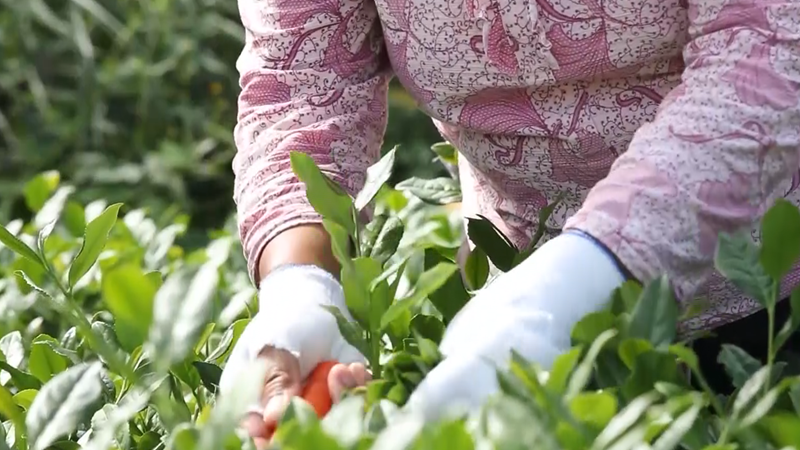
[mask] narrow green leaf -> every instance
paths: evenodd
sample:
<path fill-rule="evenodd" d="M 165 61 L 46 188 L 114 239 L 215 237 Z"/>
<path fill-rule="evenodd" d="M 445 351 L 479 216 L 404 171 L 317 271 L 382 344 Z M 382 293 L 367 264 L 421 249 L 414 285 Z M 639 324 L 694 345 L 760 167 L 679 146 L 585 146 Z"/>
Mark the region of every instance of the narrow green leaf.
<path fill-rule="evenodd" d="M 184 270 L 173 273 L 164 283 L 155 295 L 153 320 L 145 347 L 147 353 L 156 363 L 156 370 L 165 371 L 174 364 L 182 361 L 192 350 L 210 318 L 219 278 L 218 266 L 208 263 L 203 265 L 189 281 L 189 273 Z"/>
<path fill-rule="evenodd" d="M 219 387 L 219 383 L 222 372 L 222 369 L 217 365 L 200 361 L 194 361 L 192 364 L 197 370 L 204 386 L 211 392 L 216 392 Z"/>
<path fill-rule="evenodd" d="M 27 415 L 26 422 L 29 437 L 32 450 L 45 450 L 60 438 L 76 430 L 78 424 L 89 417 L 95 411 L 102 392 L 101 376 L 102 368 L 101 363 L 88 363 L 72 367 L 59 374 L 43 386 L 33 403 Z"/>
<path fill-rule="evenodd" d="M 323 173 L 309 155 L 298 152 L 292 152 L 290 157 L 292 169 L 296 175 L 305 185 L 307 198 L 314 209 L 321 215 L 345 228 L 351 236 L 355 235 L 356 227 L 353 200 L 346 192 Z"/>
<path fill-rule="evenodd" d="M 381 329 L 385 329 L 390 323 L 401 315 L 405 311 L 409 311 L 418 306 L 432 293 L 434 292 L 447 282 L 448 278 L 454 274 L 458 269 L 457 265 L 450 263 L 439 263 L 433 268 L 422 273 L 419 278 L 414 291 L 409 297 L 397 301 L 392 304 L 383 316 L 381 320 Z"/>
<path fill-rule="evenodd" d="M 454 165 L 458 165 L 458 153 L 454 146 L 447 142 L 439 142 L 431 146 L 431 150 L 445 163 Z"/>
<path fill-rule="evenodd" d="M 487 255 L 489 259 L 497 268 L 505 272 L 512 268 L 518 251 L 506 236 L 490 221 L 487 218 L 479 216 L 479 219 L 467 218 L 467 231 L 469 238 L 476 246 L 481 248 Z"/>
<path fill-rule="evenodd" d="M 321 306 L 333 315 L 337 323 L 338 328 L 344 339 L 355 348 L 363 355 L 370 355 L 370 348 L 364 336 L 364 332 L 359 326 L 359 325 L 348 320 L 337 307 L 333 306 L 325 305 Z"/>
<path fill-rule="evenodd" d="M 469 253 L 464 267 L 465 279 L 469 288 L 474 291 L 483 287 L 488 279 L 490 269 L 488 257 L 485 251 L 481 247 L 476 247 Z"/>
<path fill-rule="evenodd" d="M 655 348 L 665 348 L 675 341 L 679 311 L 670 282 L 663 276 L 647 284 L 632 314 L 628 331 L 630 336 L 645 339 L 652 343 Z"/>
<path fill-rule="evenodd" d="M 759 260 L 767 273 L 775 279 L 780 279 L 789 272 L 800 257 L 800 211 L 793 203 L 781 198 L 766 212 L 761 221 L 761 248 Z"/>
<path fill-rule="evenodd" d="M 734 401 L 733 410 L 735 414 L 743 414 L 751 402 L 770 380 L 770 366 L 765 366 L 753 373 L 753 376 L 748 379 L 739 390 Z"/>
<path fill-rule="evenodd" d="M 323 219 L 323 226 L 328 233 L 331 239 L 331 243 L 332 251 L 337 260 L 343 267 L 351 264 L 351 238 L 346 229 L 340 225 L 328 219 Z"/>
<path fill-rule="evenodd" d="M 0 226 L 0 242 L 17 254 L 27 259 L 32 262 L 37 264 L 40 268 L 44 270 L 45 266 L 36 252 L 12 234 L 4 227 Z"/>
<path fill-rule="evenodd" d="M 81 278 L 89 271 L 96 261 L 106 244 L 110 232 L 116 222 L 122 204 L 118 203 L 110 206 L 96 218 L 87 224 L 81 249 L 73 261 L 69 270 L 68 279 L 70 287 L 74 287 Z"/>
<path fill-rule="evenodd" d="M 378 261 L 383 264 L 391 258 L 397 250 L 404 233 L 404 226 L 400 219 L 395 216 L 390 216 L 384 223 L 376 237 L 374 243 L 371 248 L 368 256 Z"/>
<path fill-rule="evenodd" d="M 458 269 L 456 269 L 440 288 L 428 294 L 428 298 L 430 301 L 441 314 L 445 325 L 449 324 L 461 309 L 467 304 L 471 297 L 465 285 L 465 281 Z M 424 266 L 426 270 L 430 269 L 441 263 L 452 263 L 453 261 L 445 257 L 438 251 L 432 247 L 424 250 Z"/>
<path fill-rule="evenodd" d="M 582 391 L 588 383 L 591 377 L 592 369 L 596 359 L 600 352 L 607 343 L 616 336 L 617 330 L 606 330 L 595 340 L 589 348 L 584 358 L 575 370 L 570 378 L 566 393 L 566 399 L 572 398 Z"/>
<path fill-rule="evenodd" d="M 378 162 L 367 169 L 365 182 L 364 186 L 356 197 L 354 205 L 357 210 L 361 211 L 372 201 L 384 184 L 388 181 L 391 176 L 395 160 L 395 155 L 397 146 L 384 155 Z"/>
<path fill-rule="evenodd" d="M 352 264 L 343 266 L 341 272 L 341 281 L 348 309 L 354 318 L 366 329 L 370 329 L 370 317 L 371 285 L 382 273 L 382 267 L 380 263 L 372 258 L 365 257 L 361 257 L 352 260 Z"/>
<path fill-rule="evenodd" d="M 402 191 L 407 191 L 421 200 L 426 203 L 437 205 L 443 205 L 451 203 L 460 202 L 462 198 L 461 188 L 457 180 L 447 177 L 443 177 L 432 179 L 422 179 L 413 177 L 396 184 L 395 189 Z"/>

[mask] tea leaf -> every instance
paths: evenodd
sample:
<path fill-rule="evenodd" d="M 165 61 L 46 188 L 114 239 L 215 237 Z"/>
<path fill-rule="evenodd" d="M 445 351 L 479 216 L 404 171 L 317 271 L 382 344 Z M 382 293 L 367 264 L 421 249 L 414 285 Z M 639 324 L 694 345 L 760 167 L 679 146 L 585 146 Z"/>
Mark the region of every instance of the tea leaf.
<path fill-rule="evenodd" d="M 601 429 L 606 426 L 616 413 L 618 405 L 617 400 L 613 395 L 605 392 L 588 392 L 577 394 L 569 403 L 570 412 L 580 421 L 591 425 L 596 428 Z"/>
<path fill-rule="evenodd" d="M 360 211 L 364 209 L 374 198 L 384 184 L 388 181 L 391 176 L 395 160 L 395 155 L 397 146 L 384 155 L 378 162 L 367 169 L 366 174 L 366 178 L 364 186 L 356 197 L 354 204 L 356 209 Z"/>
<path fill-rule="evenodd" d="M 186 271 L 176 272 L 166 280 L 155 296 L 153 321 L 145 347 L 159 371 L 166 371 L 172 364 L 182 361 L 191 350 L 205 327 L 211 313 L 212 303 L 219 278 L 217 265 L 205 263 L 188 283 L 189 275 Z"/>
<path fill-rule="evenodd" d="M 441 315 L 445 325 L 449 324 L 460 310 L 467 304 L 471 297 L 464 284 L 464 280 L 457 268 L 440 288 L 428 294 L 428 298 Z M 430 269 L 441 263 L 451 263 L 452 261 L 444 257 L 438 250 L 428 248 L 424 252 L 424 266 L 426 270 Z"/>
<path fill-rule="evenodd" d="M 674 341 L 679 313 L 678 307 L 671 287 L 666 277 L 662 276 L 646 285 L 638 302 L 632 313 L 628 332 L 631 337 L 636 337 L 648 340 L 657 348 L 666 348 Z"/>
<path fill-rule="evenodd" d="M 103 299 L 114 317 L 116 334 L 122 347 L 129 352 L 141 345 L 146 340 L 153 317 L 153 304 L 156 293 L 156 288 L 137 265 L 131 264 L 113 267 L 109 272 L 103 274 L 102 283 Z"/>
<path fill-rule="evenodd" d="M 60 182 L 60 173 L 54 170 L 50 170 L 39 174 L 26 183 L 23 190 L 26 206 L 33 212 L 38 212 L 45 204 L 57 187 Z"/>
<path fill-rule="evenodd" d="M 590 380 L 593 366 L 596 359 L 603 347 L 618 334 L 616 330 L 606 330 L 599 336 L 595 340 L 589 348 L 584 358 L 575 370 L 570 378 L 565 396 L 569 399 L 574 397 L 582 391 Z"/>
<path fill-rule="evenodd" d="M 431 150 L 444 162 L 449 164 L 456 165 L 458 164 L 458 152 L 452 144 L 445 142 L 441 142 L 435 144 L 431 146 Z"/>
<path fill-rule="evenodd" d="M 482 288 L 488 279 L 489 273 L 489 262 L 486 253 L 479 247 L 475 247 L 469 254 L 466 261 L 464 269 L 466 283 L 470 289 L 475 290 Z"/>
<path fill-rule="evenodd" d="M 766 212 L 761 221 L 761 235 L 762 245 L 759 259 L 765 271 L 775 279 L 780 279 L 789 272 L 800 257 L 800 210 L 793 204 L 786 200 L 781 198 Z"/>
<path fill-rule="evenodd" d="M 762 305 L 766 307 L 774 304 L 776 300 L 776 294 L 773 279 L 766 272 L 760 262 L 759 250 L 748 233 L 743 231 L 732 235 L 724 233 L 720 234 L 715 257 L 715 265 L 718 271 L 746 294 L 754 298 Z"/>
<path fill-rule="evenodd" d="M 196 369 L 199 374 L 203 384 L 210 392 L 215 392 L 219 389 L 219 384 L 222 373 L 222 369 L 218 365 L 200 361 L 195 361 L 191 363 Z"/>
<path fill-rule="evenodd" d="M 107 208 L 96 218 L 87 224 L 81 248 L 79 252 L 73 261 L 69 269 L 68 279 L 70 287 L 74 287 L 81 278 L 89 271 L 96 261 L 106 244 L 110 232 L 116 222 L 122 204 L 118 203 L 112 205 Z"/>
<path fill-rule="evenodd" d="M 323 219 L 323 226 L 328 233 L 331 239 L 331 243 L 332 251 L 337 260 L 343 267 L 351 264 L 351 238 L 346 229 L 333 221 L 327 219 Z"/>
<path fill-rule="evenodd" d="M 476 246 L 481 248 L 496 267 L 504 272 L 510 270 L 513 266 L 518 251 L 506 236 L 490 221 L 484 217 L 479 216 L 479 219 L 467 218 L 467 231 L 469 238 Z"/>
<path fill-rule="evenodd" d="M 322 307 L 334 315 L 339 330 L 345 340 L 363 355 L 369 355 L 369 345 L 365 339 L 363 331 L 358 325 L 348 320 L 336 306 L 323 305 Z"/>
<path fill-rule="evenodd" d="M 362 326 L 371 330 L 374 329 L 370 322 L 371 283 L 381 276 L 382 270 L 381 263 L 371 258 L 361 257 L 352 260 L 352 265 L 347 265 L 342 267 L 341 276 L 341 282 L 343 289 L 347 306 L 353 316 Z"/>
<path fill-rule="evenodd" d="M 765 366 L 755 372 L 741 387 L 734 401 L 733 410 L 735 414 L 741 414 L 745 412 L 744 410 L 749 406 L 751 402 L 769 381 L 770 375 L 770 366 Z"/>
<path fill-rule="evenodd" d="M 40 268 L 44 269 L 44 265 L 37 253 L 23 242 L 16 237 L 4 227 L 0 225 L 0 242 L 17 254 L 36 264 Z"/>
<path fill-rule="evenodd" d="M 739 347 L 729 344 L 722 344 L 722 348 L 718 357 L 719 363 L 723 365 L 728 376 L 731 377 L 732 384 L 737 388 L 742 388 L 745 383 L 762 367 L 761 363 Z"/>
<path fill-rule="evenodd" d="M 432 293 L 444 285 L 448 278 L 457 271 L 457 265 L 449 263 L 439 263 L 433 268 L 422 273 L 419 278 L 414 291 L 409 297 L 397 301 L 391 305 L 382 318 L 380 328 L 383 330 L 394 320 L 400 316 L 405 311 L 409 311 L 418 306 Z"/>
<path fill-rule="evenodd" d="M 412 177 L 395 185 L 395 189 L 402 191 L 407 191 L 424 202 L 429 204 L 442 205 L 461 201 L 462 197 L 460 186 L 458 182 L 452 178 L 446 177 L 431 179 L 423 179 Z"/>
<path fill-rule="evenodd" d="M 382 264 L 386 263 L 395 253 L 403 236 L 404 230 L 404 226 L 398 217 L 392 216 L 387 219 L 384 223 L 376 237 L 374 243 L 371 247 L 368 256 L 376 260 Z"/>
<path fill-rule="evenodd" d="M 50 380 L 53 376 L 66 370 L 67 368 L 67 360 L 62 356 L 56 353 L 46 342 L 57 345 L 57 341 L 53 338 L 45 334 L 41 334 L 34 339 L 32 343 L 28 364 L 30 372 L 41 381 L 45 383 Z"/>
<path fill-rule="evenodd" d="M 32 450 L 45 450 L 60 438 L 74 431 L 82 420 L 86 419 L 95 410 L 102 391 L 100 378 L 102 367 L 100 363 L 88 363 L 75 366 L 57 375 L 40 390 L 25 419 Z"/>
<path fill-rule="evenodd" d="M 673 450 L 680 447 L 682 438 L 689 432 L 697 419 L 704 405 L 698 396 L 696 396 L 694 402 L 690 408 L 679 415 L 659 437 L 653 444 L 653 450 Z"/>
<path fill-rule="evenodd" d="M 296 175 L 305 185 L 308 201 L 320 215 L 343 227 L 351 236 L 355 235 L 356 225 L 354 218 L 354 206 L 352 198 L 324 174 L 309 155 L 298 152 L 292 152 L 290 157 L 292 169 Z"/>

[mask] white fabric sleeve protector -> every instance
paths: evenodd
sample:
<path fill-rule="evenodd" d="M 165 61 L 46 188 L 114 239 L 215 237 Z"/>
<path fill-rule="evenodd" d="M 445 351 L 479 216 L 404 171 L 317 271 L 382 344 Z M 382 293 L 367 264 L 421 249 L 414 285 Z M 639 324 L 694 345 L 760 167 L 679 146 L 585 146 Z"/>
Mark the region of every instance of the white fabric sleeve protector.
<path fill-rule="evenodd" d="M 259 296 L 259 311 L 245 329 L 231 354 L 220 381 L 220 390 L 224 392 L 228 390 L 238 374 L 239 368 L 249 361 L 253 361 L 265 346 L 271 346 L 291 352 L 299 359 L 301 376 L 305 378 L 320 361 L 333 360 L 344 363 L 365 362 L 364 357 L 341 336 L 334 316 L 322 306 L 333 306 L 339 309 L 348 320 L 353 320 L 346 306 L 341 285 L 330 273 L 318 267 L 309 265 L 282 266 L 268 275 L 261 282 Z"/>

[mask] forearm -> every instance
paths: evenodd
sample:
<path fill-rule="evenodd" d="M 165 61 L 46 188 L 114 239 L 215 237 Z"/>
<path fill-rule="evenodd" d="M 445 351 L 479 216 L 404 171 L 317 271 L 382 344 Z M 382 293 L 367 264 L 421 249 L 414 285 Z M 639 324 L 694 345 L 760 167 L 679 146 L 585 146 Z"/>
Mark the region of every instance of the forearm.
<path fill-rule="evenodd" d="M 276 268 L 283 265 L 313 265 L 321 268 L 332 274 L 338 279 L 340 266 L 332 252 L 330 237 L 321 224 L 307 224 L 297 226 L 286 230 L 280 233 L 267 244 L 259 258 L 256 280 L 260 280 Z"/>

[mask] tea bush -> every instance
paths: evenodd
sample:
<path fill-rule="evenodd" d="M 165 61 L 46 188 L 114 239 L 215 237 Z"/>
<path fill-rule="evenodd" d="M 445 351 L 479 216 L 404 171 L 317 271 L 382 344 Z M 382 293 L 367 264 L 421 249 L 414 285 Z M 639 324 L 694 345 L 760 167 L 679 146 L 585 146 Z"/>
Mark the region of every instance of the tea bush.
<path fill-rule="evenodd" d="M 161 214 L 175 205 L 191 215 L 190 232 L 202 232 L 216 226 L 233 210 L 231 161 L 235 152 L 232 134 L 237 112 L 238 79 L 235 64 L 245 42 L 236 0 L 160 0 L 140 1 L 118 0 L 0 0 L 0 197 L 0 220 L 6 221 L 27 215 L 20 188 L 34 175 L 57 167 L 66 181 L 77 188 L 73 196 L 82 203 L 102 198 Z M 425 150 L 439 138 L 434 126 L 395 82 L 390 97 L 390 119 L 384 151 L 399 143 L 404 147 L 397 161 L 401 175 L 434 169 Z"/>
<path fill-rule="evenodd" d="M 786 339 L 800 326 L 800 290 L 792 293 L 792 318 L 785 324 L 774 323 L 778 282 L 800 255 L 800 211 L 786 201 L 778 201 L 762 219 L 763 245 L 757 246 L 747 234 L 720 235 L 715 261 L 718 270 L 766 307 L 774 333 L 765 365 L 738 348 L 726 345 L 720 357 L 737 390 L 728 396 L 711 391 L 700 370 L 697 355 L 675 334 L 678 319 L 692 310 L 678 311 L 666 277 L 642 286 L 630 281 L 615 291 L 605 310 L 585 316 L 572 330 L 572 347 L 547 371 L 515 355 L 508 370 L 497 371 L 502 393 L 487 401 L 479 413 L 430 424 L 400 408 L 416 385 L 442 359 L 436 347 L 448 322 L 497 272 L 511 269 L 536 248 L 516 249 L 485 218 L 470 219 L 467 231 L 478 246 L 468 257 L 462 277 L 454 261 L 463 234 L 458 209 L 446 206 L 461 199 L 453 179 L 411 179 L 388 188 L 396 152 L 391 151 L 369 171 L 366 187 L 353 199 L 324 177 L 309 157 L 295 152 L 291 164 L 333 238 L 333 251 L 341 263 L 347 305 L 356 322 L 348 323 L 334 310 L 344 337 L 366 355 L 375 380 L 350 392 L 321 420 L 302 399 L 294 399 L 275 433 L 275 448 L 331 450 L 465 450 L 480 449 L 625 450 L 666 449 L 713 450 L 800 448 L 800 378 L 777 356 Z M 256 308 L 255 291 L 247 278 L 236 238 L 228 229 L 213 233 L 207 247 L 186 253 L 175 241 L 185 230 L 185 217 L 161 227 L 143 211 L 97 201 L 85 205 L 69 199 L 72 190 L 51 173 L 43 173 L 24 188 L 34 218 L 27 223 L 17 220 L 0 229 L 0 303 L 1 319 L 0 360 L 0 449 L 183 450 L 254 449 L 253 443 L 235 427 L 245 404 L 260 391 L 263 369 L 256 364 L 244 371 L 235 391 L 216 397 L 221 368 Z M 451 146 L 441 144 L 434 147 L 440 161 L 452 163 L 457 156 Z M 365 224 L 356 219 L 365 207 L 373 210 L 372 220 Z"/>

